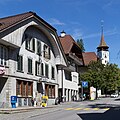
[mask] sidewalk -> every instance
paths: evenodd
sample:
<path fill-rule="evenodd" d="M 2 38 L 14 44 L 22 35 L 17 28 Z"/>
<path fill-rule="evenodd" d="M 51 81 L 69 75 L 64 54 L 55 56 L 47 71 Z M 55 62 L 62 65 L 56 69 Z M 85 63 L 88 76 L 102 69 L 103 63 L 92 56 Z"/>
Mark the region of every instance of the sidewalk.
<path fill-rule="evenodd" d="M 15 113 L 26 112 L 37 109 L 43 109 L 56 108 L 67 104 L 71 102 L 63 102 L 65 103 L 61 103 L 57 105 L 50 105 L 46 107 L 36 106 L 37 107 L 29 106 L 22 107 L 12 108 L 0 108 L 0 114 L 10 114 Z"/>
<path fill-rule="evenodd" d="M 59 106 L 60 105 L 52 105 L 50 106 L 44 107 L 38 106 L 34 107 L 30 106 L 31 107 L 28 106 L 24 107 L 10 108 L 0 108 L 0 114 L 9 114 L 14 113 L 25 112 L 37 109 L 44 109 L 51 108 Z"/>

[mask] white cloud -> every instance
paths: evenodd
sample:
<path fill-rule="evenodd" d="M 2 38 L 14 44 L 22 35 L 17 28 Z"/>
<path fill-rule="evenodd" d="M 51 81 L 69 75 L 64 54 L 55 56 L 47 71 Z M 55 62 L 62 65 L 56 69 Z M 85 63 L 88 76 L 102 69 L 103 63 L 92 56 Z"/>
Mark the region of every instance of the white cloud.
<path fill-rule="evenodd" d="M 113 1 L 112 0 L 110 1 L 105 4 L 104 4 L 102 8 L 105 9 L 112 6 L 113 5 Z"/>
<path fill-rule="evenodd" d="M 50 24 L 53 25 L 64 25 L 66 24 L 62 22 L 57 19 L 53 18 L 52 17 L 49 21 Z"/>
<path fill-rule="evenodd" d="M 75 40 L 82 38 L 82 32 L 81 31 L 83 30 L 79 29 L 74 29 L 74 30 L 72 35 Z"/>
<path fill-rule="evenodd" d="M 113 29 L 114 30 L 109 30 L 104 32 L 105 37 L 106 36 L 109 36 L 118 34 L 118 32 L 115 26 Z M 97 37 L 101 35 L 101 33 L 91 33 L 93 34 L 85 35 L 84 34 L 83 39 L 93 38 Z"/>

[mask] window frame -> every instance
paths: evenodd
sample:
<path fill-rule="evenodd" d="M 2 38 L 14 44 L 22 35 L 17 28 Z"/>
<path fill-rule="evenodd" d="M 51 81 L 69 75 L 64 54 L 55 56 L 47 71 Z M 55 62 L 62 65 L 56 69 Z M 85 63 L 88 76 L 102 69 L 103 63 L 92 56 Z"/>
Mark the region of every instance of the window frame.
<path fill-rule="evenodd" d="M 33 66 L 33 62 L 32 58 L 28 58 L 28 74 L 33 74 L 32 68 Z"/>
<path fill-rule="evenodd" d="M 21 55 L 17 54 L 17 71 L 22 72 L 23 72 L 23 55 Z"/>

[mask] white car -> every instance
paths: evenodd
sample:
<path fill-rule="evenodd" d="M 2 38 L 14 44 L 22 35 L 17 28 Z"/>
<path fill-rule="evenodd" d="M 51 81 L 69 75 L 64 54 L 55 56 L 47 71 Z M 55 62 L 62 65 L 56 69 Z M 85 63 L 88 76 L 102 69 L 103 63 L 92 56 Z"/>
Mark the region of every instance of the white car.
<path fill-rule="evenodd" d="M 118 94 L 114 93 L 110 95 L 112 96 L 110 97 L 114 98 L 118 97 Z"/>

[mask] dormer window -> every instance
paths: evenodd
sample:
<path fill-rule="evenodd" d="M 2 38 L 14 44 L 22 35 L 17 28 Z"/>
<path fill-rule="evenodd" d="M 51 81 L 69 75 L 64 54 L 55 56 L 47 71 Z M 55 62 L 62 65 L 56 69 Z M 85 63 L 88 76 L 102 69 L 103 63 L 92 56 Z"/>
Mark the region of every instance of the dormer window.
<path fill-rule="evenodd" d="M 35 51 L 35 39 L 29 35 L 26 34 L 25 37 L 26 45 L 26 49 L 30 50 L 31 51 Z"/>
<path fill-rule="evenodd" d="M 50 47 L 45 44 L 44 47 L 44 56 L 46 59 L 50 59 Z"/>

